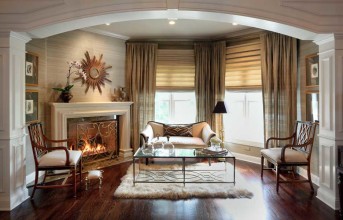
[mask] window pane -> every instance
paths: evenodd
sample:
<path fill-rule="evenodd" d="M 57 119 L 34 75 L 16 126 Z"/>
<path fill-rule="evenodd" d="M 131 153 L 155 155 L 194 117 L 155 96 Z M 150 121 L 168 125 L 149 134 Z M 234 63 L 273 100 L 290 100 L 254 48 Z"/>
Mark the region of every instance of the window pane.
<path fill-rule="evenodd" d="M 196 115 L 195 100 L 195 95 L 194 91 L 180 92 L 171 91 L 167 92 L 163 91 L 163 92 L 157 91 L 155 98 L 155 120 L 163 123 L 176 124 L 181 124 L 194 123 Z"/>
<path fill-rule="evenodd" d="M 259 92 L 226 92 L 226 98 L 225 100 L 228 107 L 228 113 L 224 115 L 224 128 L 226 141 L 234 143 L 249 145 L 254 146 L 263 147 L 264 139 L 263 114 L 262 92 L 258 91 Z"/>

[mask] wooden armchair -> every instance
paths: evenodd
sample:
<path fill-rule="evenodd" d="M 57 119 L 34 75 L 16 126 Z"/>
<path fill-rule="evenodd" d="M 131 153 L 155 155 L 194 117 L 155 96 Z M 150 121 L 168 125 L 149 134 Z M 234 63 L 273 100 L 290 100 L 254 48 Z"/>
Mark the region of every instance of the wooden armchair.
<path fill-rule="evenodd" d="M 74 187 L 74 197 L 76 197 L 77 184 L 76 177 L 77 167 L 81 184 L 82 168 L 82 151 L 69 150 L 66 146 L 48 147 L 47 143 L 61 143 L 70 141 L 68 140 L 50 140 L 44 135 L 41 123 L 33 123 L 28 126 L 29 133 L 32 147 L 35 164 L 35 181 L 33 191 L 31 197 L 33 199 L 36 189 L 53 188 L 70 187 Z M 55 170 L 69 170 L 68 175 L 71 171 L 73 179 L 72 183 L 65 184 L 66 180 L 60 185 L 53 185 L 49 184 L 45 185 L 45 180 L 48 175 L 53 175 L 55 174 L 50 174 L 46 171 L 52 171 Z M 41 184 L 38 184 L 38 177 L 39 171 L 45 171 L 44 179 Z"/>
<path fill-rule="evenodd" d="M 277 138 L 273 137 L 268 139 L 265 146 L 265 149 L 261 150 L 261 178 L 263 178 L 263 171 L 267 169 L 276 169 L 276 190 L 278 193 L 279 185 L 280 183 L 299 182 L 309 182 L 312 191 L 314 191 L 311 179 L 310 165 L 311 155 L 315 134 L 316 128 L 319 123 L 297 121 L 295 125 L 295 129 L 293 134 L 289 137 L 283 138 Z M 280 167 L 292 167 L 293 173 L 296 166 L 307 166 L 307 171 L 308 179 L 306 180 L 286 179 L 280 176 Z M 273 141 L 279 141 L 281 140 L 289 140 L 289 144 L 282 147 L 269 148 L 269 144 Z M 265 159 L 274 165 L 274 168 L 264 168 L 264 160 Z M 281 182 L 280 177 L 284 179 Z"/>

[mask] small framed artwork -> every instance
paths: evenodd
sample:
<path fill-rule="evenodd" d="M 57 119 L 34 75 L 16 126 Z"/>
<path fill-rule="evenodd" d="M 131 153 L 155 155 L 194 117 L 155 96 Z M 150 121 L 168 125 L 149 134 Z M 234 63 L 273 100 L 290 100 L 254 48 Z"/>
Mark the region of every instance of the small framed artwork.
<path fill-rule="evenodd" d="M 317 91 L 309 91 L 307 92 L 306 93 L 306 120 L 309 121 L 319 121 L 319 92 Z"/>
<path fill-rule="evenodd" d="M 318 86 L 319 84 L 319 56 L 316 54 L 313 54 L 309 55 L 305 58 L 306 62 L 306 86 L 309 87 Z"/>
<path fill-rule="evenodd" d="M 38 121 L 38 91 L 34 90 L 26 90 L 25 103 L 25 111 L 26 123 L 29 123 Z"/>
<path fill-rule="evenodd" d="M 28 52 L 26 53 L 25 66 L 25 81 L 27 86 L 38 86 L 38 55 Z"/>

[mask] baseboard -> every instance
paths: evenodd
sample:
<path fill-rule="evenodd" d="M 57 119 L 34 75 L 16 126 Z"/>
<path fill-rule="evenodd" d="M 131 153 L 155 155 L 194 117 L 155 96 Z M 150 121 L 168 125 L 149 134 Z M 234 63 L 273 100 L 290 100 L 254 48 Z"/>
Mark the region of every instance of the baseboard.
<path fill-rule="evenodd" d="M 30 174 L 26 176 L 26 185 L 27 185 L 35 180 L 35 172 L 34 172 L 30 173 Z M 40 171 L 38 176 L 39 178 L 44 175 L 44 172 Z"/>
<path fill-rule="evenodd" d="M 307 179 L 307 170 L 301 167 L 299 167 L 298 172 L 298 174 L 306 179 Z M 319 177 L 317 175 L 311 174 L 311 177 L 312 183 L 318 186 L 319 186 Z"/>
<path fill-rule="evenodd" d="M 256 164 L 260 164 L 261 162 L 261 158 L 259 157 L 252 156 L 238 153 L 234 152 L 230 152 L 236 157 L 236 159 L 244 161 L 249 162 Z"/>

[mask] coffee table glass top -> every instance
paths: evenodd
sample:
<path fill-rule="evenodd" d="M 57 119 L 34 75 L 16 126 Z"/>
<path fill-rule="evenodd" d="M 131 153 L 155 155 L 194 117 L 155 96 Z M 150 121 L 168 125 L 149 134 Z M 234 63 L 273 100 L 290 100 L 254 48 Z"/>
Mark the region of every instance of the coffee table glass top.
<path fill-rule="evenodd" d="M 202 152 L 202 149 L 183 149 L 179 148 L 171 149 L 162 149 L 164 148 L 157 149 L 151 150 L 153 149 L 143 149 L 139 148 L 134 155 L 134 158 L 211 158 L 233 158 L 234 156 L 229 150 L 224 154 L 209 154 Z"/>

